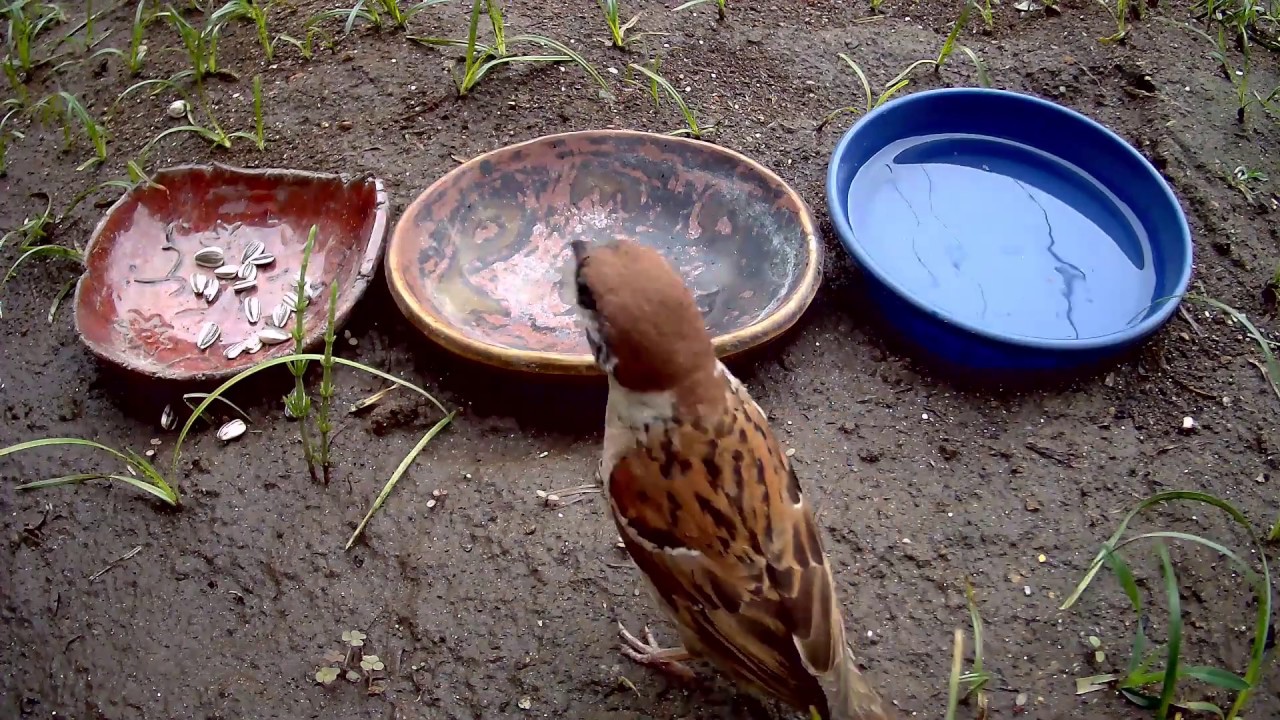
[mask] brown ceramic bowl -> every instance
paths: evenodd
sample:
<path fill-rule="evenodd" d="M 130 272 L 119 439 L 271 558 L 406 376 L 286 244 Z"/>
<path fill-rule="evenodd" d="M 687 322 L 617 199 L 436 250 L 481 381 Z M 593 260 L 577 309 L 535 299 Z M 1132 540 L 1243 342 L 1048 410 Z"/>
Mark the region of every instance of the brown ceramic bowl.
<path fill-rule="evenodd" d="M 295 346 L 291 340 L 227 359 L 227 347 L 269 326 L 272 312 L 287 294 L 292 295 L 310 227 L 319 226 L 307 274 L 321 289 L 306 311 L 304 341 L 308 350 L 321 343 L 328 312 L 330 284 L 336 279 L 340 290 L 335 322 L 342 324 L 376 272 L 387 226 L 387 200 L 381 181 L 375 178 L 349 179 L 341 176 L 292 170 L 234 168 L 215 163 L 211 166 L 182 166 L 159 171 L 151 179 L 162 187 L 138 186 L 120 198 L 96 226 L 85 251 L 86 269 L 77 284 L 74 303 L 76 328 L 89 349 L 100 358 L 144 375 L 171 380 L 201 381 L 226 378 L 265 359 L 290 353 Z M 221 246 L 229 264 L 239 264 L 246 246 L 256 239 L 275 260 L 257 266 L 256 286 L 237 293 L 229 280 L 212 279 L 221 286 L 210 304 L 193 292 L 190 277 L 198 271 L 213 279 L 214 269 L 197 265 L 193 256 L 204 246 Z M 206 321 L 221 327 L 221 337 L 205 351 L 197 347 L 197 337 Z M 243 306 L 247 297 L 257 297 L 262 315 L 256 324 L 249 323 Z M 290 333 L 294 318 L 284 328 Z"/>
<path fill-rule="evenodd" d="M 718 354 L 722 359 L 772 339 L 791 327 L 811 302 L 821 280 L 822 254 L 812 213 L 800 196 L 775 174 L 739 153 L 702 141 L 634 131 L 602 130 L 550 135 L 499 149 L 470 160 L 432 184 L 408 207 L 394 229 L 385 260 L 389 285 L 399 307 L 426 335 L 457 354 L 495 366 L 524 371 L 571 375 L 598 375 L 572 301 L 572 240 L 603 241 L 626 235 L 656 248 L 682 272 L 703 311 Z"/>

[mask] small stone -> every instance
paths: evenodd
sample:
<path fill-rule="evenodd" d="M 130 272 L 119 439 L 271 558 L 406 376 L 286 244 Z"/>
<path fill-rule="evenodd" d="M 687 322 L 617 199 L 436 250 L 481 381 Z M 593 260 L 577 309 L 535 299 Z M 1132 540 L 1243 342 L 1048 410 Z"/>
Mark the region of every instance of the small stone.
<path fill-rule="evenodd" d="M 786 457 L 790 458 L 795 456 L 796 452 L 795 448 L 788 448 L 785 452 Z"/>
<path fill-rule="evenodd" d="M 166 110 L 166 113 L 170 118 L 177 119 L 184 117 L 188 111 L 188 106 L 186 102 L 182 100 L 176 100 L 169 105 Z"/>
<path fill-rule="evenodd" d="M 1032 594 L 1032 590 L 1030 586 L 1028 586 L 1024 585 L 1023 590 L 1025 595 L 1027 596 L 1031 596 Z"/>
<path fill-rule="evenodd" d="M 1037 558 L 1038 562 L 1043 563 L 1047 561 L 1047 557 L 1046 555 L 1042 553 L 1037 556 Z"/>
<path fill-rule="evenodd" d="M 1180 431 L 1186 434 L 1197 432 L 1199 425 L 1193 417 L 1189 416 L 1185 416 L 1182 420 Z"/>
<path fill-rule="evenodd" d="M 531 709 L 532 705 L 532 701 L 530 697 L 525 696 L 520 698 L 517 702 L 518 707 L 523 710 L 527 710 Z"/>
<path fill-rule="evenodd" d="M 1037 512 L 1042 509 L 1041 505 L 1033 498 L 1029 498 L 1025 500 L 1025 507 L 1028 512 Z"/>
<path fill-rule="evenodd" d="M 1028 695 L 1025 693 L 1018 693 L 1015 698 L 1015 707 L 1021 708 L 1026 706 L 1028 701 Z"/>
<path fill-rule="evenodd" d="M 350 121 L 341 121 L 337 123 L 337 128 L 341 131 L 350 131 L 353 127 L 353 123 Z"/>

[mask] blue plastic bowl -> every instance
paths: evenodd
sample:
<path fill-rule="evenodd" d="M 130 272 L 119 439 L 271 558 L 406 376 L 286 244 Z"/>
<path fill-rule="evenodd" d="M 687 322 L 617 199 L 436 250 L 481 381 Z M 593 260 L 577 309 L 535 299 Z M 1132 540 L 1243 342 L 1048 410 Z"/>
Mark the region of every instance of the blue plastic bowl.
<path fill-rule="evenodd" d="M 993 89 L 963 88 L 920 92 L 891 101 L 862 117 L 842 138 L 831 156 L 827 179 L 827 198 L 832 221 L 841 242 L 868 277 L 867 290 L 884 319 L 907 340 L 949 366 L 976 371 L 1068 371 L 1105 362 L 1143 342 L 1170 318 L 1189 282 L 1192 256 L 1190 232 L 1179 203 L 1159 173 L 1121 137 L 1079 113 L 1031 96 Z"/>

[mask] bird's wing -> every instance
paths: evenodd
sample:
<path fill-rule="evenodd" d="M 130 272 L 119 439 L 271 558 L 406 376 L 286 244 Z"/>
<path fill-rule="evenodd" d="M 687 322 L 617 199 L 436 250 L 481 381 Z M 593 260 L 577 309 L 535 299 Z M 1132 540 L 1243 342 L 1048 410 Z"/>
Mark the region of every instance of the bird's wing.
<path fill-rule="evenodd" d="M 757 406 L 748 399 L 731 402 L 723 416 L 657 428 L 633 450 L 623 455 L 609 472 L 609 500 L 622 537 L 631 555 L 697 647 L 688 648 L 706 657 L 741 682 L 754 685 L 799 708 L 816 707 L 827 717 L 826 702 L 819 680 L 843 660 L 844 630 L 818 530 L 798 481 Z"/>

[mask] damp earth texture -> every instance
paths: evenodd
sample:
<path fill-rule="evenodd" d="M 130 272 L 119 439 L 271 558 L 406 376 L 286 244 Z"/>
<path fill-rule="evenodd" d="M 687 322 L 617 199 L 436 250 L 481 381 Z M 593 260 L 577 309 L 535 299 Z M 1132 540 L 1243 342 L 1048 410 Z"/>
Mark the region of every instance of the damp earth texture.
<path fill-rule="evenodd" d="M 458 0 L 429 5 L 398 26 L 375 2 L 343 32 L 353 2 L 298 0 L 268 6 L 265 36 L 275 45 L 269 60 L 252 19 L 233 19 L 222 29 L 202 95 L 188 76 L 119 95 L 129 86 L 193 68 L 173 21 L 161 16 L 145 27 L 147 52 L 131 77 L 132 4 L 92 3 L 98 16 L 65 42 L 89 3 L 61 2 L 66 21 L 45 23 L 1 113 L 49 98 L 52 114 L 19 109 L 1 125 L 0 225 L 6 232 L 46 207 L 61 216 L 42 239 L 68 248 L 82 247 L 120 189 L 111 185 L 71 206 L 89 187 L 128 176 L 129 160 L 145 171 L 208 162 L 294 169 L 382 179 L 393 224 L 416 195 L 461 162 L 514 141 L 598 127 L 666 132 L 688 127 L 662 90 L 630 65 L 655 68 L 682 96 L 705 136 L 774 170 L 812 206 L 825 250 L 824 284 L 792 332 L 732 364 L 792 451 L 799 480 L 814 499 L 852 643 L 871 680 L 909 718 L 942 718 L 955 628 L 969 629 L 968 577 L 983 623 L 990 717 L 1131 719 L 1154 716 L 1109 688 L 1077 695 L 1077 678 L 1125 671 L 1137 618 L 1115 578 L 1105 568 L 1076 605 L 1059 610 L 1125 512 L 1162 490 L 1201 490 L 1233 503 L 1264 535 L 1280 514 L 1280 400 L 1259 367 L 1260 349 L 1236 321 L 1194 300 L 1142 349 L 1098 372 L 1051 388 L 977 389 L 937 374 L 886 334 L 862 295 L 863 282 L 841 249 L 824 206 L 827 160 L 838 139 L 864 108 L 862 83 L 838 53 L 864 69 L 875 97 L 904 67 L 938 56 L 960 4 L 885 0 L 729 0 L 720 21 L 714 1 L 673 11 L 678 2 L 623 0 L 623 21 L 640 12 L 627 51 L 608 46 L 609 31 L 594 0 L 505 3 L 505 32 L 511 53 L 559 54 L 516 38 L 533 33 L 567 44 L 599 73 L 612 97 L 576 64 L 499 63 L 460 97 L 458 49 L 426 46 L 410 37 L 466 38 L 471 5 Z M 81 270 L 73 260 L 44 256 L 25 261 L 0 292 L 0 447 L 51 436 L 90 439 L 147 454 L 182 495 L 177 511 L 119 481 L 17 491 L 20 483 L 87 471 L 127 471 L 105 453 L 47 447 L 0 457 L 0 718 L 790 719 L 698 664 L 691 684 L 636 665 L 619 652 L 618 620 L 635 633 L 648 624 L 660 645 L 676 643 L 596 495 L 566 496 L 558 505 L 537 493 L 591 483 L 600 452 L 605 392 L 589 380 L 544 380 L 462 362 L 426 340 L 395 306 L 380 271 L 337 332 L 336 354 L 420 385 L 462 413 L 428 444 L 349 550 L 343 548 L 380 489 L 441 412 L 403 388 L 356 413 L 347 411 L 389 384 L 365 372 L 339 367 L 336 372 L 332 480 L 326 487 L 308 477 L 296 422 L 285 418 L 282 399 L 294 386 L 286 368 L 272 368 L 227 396 L 249 419 L 246 432 L 224 442 L 215 433 L 240 414 L 222 402 L 196 423 L 174 470 L 175 431 L 159 425 L 166 404 L 182 426 L 190 413 L 181 396 L 213 386 L 172 385 L 116 371 L 80 342 L 69 295 L 49 320 L 54 299 Z M 1251 42 L 1247 75 L 1230 28 L 1224 34 L 1229 72 L 1214 57 L 1219 25 L 1190 3 L 1130 3 L 1122 42 L 1111 3 L 1063 0 L 1047 12 L 1042 3 L 979 3 L 956 40 L 980 59 L 993 87 L 1027 92 L 1070 106 L 1115 130 L 1162 172 L 1184 207 L 1196 242 L 1192 290 L 1245 312 L 1273 340 L 1277 322 L 1265 292 L 1280 260 L 1273 178 L 1280 177 L 1280 125 L 1256 99 L 1240 121 L 1238 84 L 1247 76 L 1246 100 L 1280 86 L 1276 54 Z M 939 223 L 1026 228 L 1026 244 L 1054 282 L 1094 259 L 1077 255 L 1082 221 L 1033 189 L 1021 197 L 1009 174 L 935 173 L 921 143 L 916 165 L 889 165 L 909 196 L 933 183 L 983 183 L 992 200 L 960 206 L 935 192 L 935 211 L 921 214 L 923 262 L 882 247 L 884 262 L 909 262 L 942 276 L 981 257 L 956 258 Z M 1182 600 L 1183 662 L 1244 674 L 1256 611 L 1245 578 L 1208 549 L 1169 542 Z M 1016 305 L 1020 285 L 1033 279 L 964 276 L 975 284 L 968 312 L 1007 312 L 1010 325 L 1060 337 L 1103 332 L 1144 303 L 1148 278 L 1079 279 L 1070 322 Z M 1142 514 L 1132 530 L 1190 532 L 1229 545 L 1246 561 L 1259 562 L 1247 539 L 1222 512 L 1174 503 Z M 1159 561 L 1151 540 L 1123 550 L 1143 593 L 1146 638 L 1163 649 L 1169 621 Z M 980 71 L 959 46 L 938 71 L 921 65 L 899 93 L 980 83 Z M 264 148 L 253 137 L 231 137 L 228 149 L 190 132 L 156 135 L 189 122 L 165 111 L 186 98 L 194 122 L 255 135 L 253 79 L 260 76 Z M 1244 718 L 1280 717 L 1280 672 L 1268 663 Z M 72 112 L 69 135 L 58 118 L 65 104 L 59 89 L 107 129 L 104 161 Z M 1192 678 L 1179 681 L 1176 699 L 1228 706 L 1232 696 Z M 866 221 L 899 223 L 907 209 L 883 183 Z M 307 46 L 307 19 L 327 10 L 343 11 L 314 25 L 312 59 L 280 34 Z M 1 271 L 21 256 L 19 232 L 0 247 Z M 174 262 L 163 251 L 139 267 L 162 276 Z M 174 2 L 195 29 L 206 27 L 191 3 Z M 956 718 L 979 717 L 976 702 L 959 706 Z M 306 378 L 316 401 L 318 362 Z"/>

